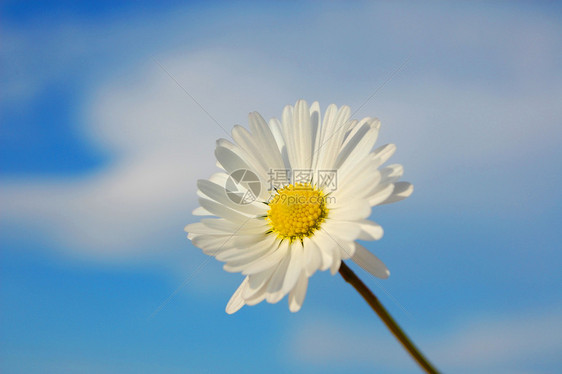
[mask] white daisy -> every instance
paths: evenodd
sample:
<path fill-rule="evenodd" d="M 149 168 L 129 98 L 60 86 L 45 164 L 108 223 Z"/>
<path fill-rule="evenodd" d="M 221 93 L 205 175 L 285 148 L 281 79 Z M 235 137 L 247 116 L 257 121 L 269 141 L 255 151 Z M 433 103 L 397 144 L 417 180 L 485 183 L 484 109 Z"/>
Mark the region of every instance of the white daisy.
<path fill-rule="evenodd" d="M 224 170 L 213 175 L 207 180 L 198 180 L 199 207 L 193 213 L 202 216 L 215 216 L 219 218 L 203 218 L 200 222 L 187 225 L 188 238 L 205 253 L 225 262 L 224 269 L 230 272 L 242 272 L 246 277 L 227 304 L 226 312 L 232 314 L 245 305 L 254 305 L 264 300 L 274 304 L 288 294 L 289 308 L 294 312 L 301 308 L 306 292 L 309 278 L 318 270 L 330 269 L 332 274 L 337 273 L 342 260 L 350 258 L 367 271 L 379 278 L 388 278 L 389 272 L 383 262 L 355 240 L 379 240 L 383 234 L 382 226 L 368 220 L 373 206 L 399 201 L 412 194 L 413 186 L 407 182 L 397 182 L 403 173 L 402 165 L 395 164 L 380 168 L 394 152 L 396 147 L 391 143 L 372 150 L 378 136 L 380 120 L 369 117 L 360 120 L 350 120 L 350 107 L 330 105 L 323 116 L 316 101 L 310 106 L 302 99 L 293 106 L 284 107 L 281 121 L 273 117 L 268 124 L 257 111 L 249 114 L 249 130 L 237 125 L 232 130 L 233 141 L 218 139 L 215 153 L 218 166 Z"/>

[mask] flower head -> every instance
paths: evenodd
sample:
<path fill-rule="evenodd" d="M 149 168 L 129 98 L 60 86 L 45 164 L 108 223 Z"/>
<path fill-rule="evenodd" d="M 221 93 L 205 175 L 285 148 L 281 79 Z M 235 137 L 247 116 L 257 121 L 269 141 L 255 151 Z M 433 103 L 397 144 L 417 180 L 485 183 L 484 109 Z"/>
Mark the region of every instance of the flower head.
<path fill-rule="evenodd" d="M 204 218 L 199 222 L 187 225 L 188 238 L 205 253 L 225 262 L 224 269 L 230 272 L 242 272 L 246 277 L 226 306 L 227 313 L 234 313 L 246 304 L 253 305 L 265 300 L 274 304 L 289 294 L 289 309 L 296 312 L 301 308 L 306 292 L 309 278 L 318 270 L 330 269 L 333 275 L 338 271 L 342 260 L 350 258 L 373 275 L 382 278 L 389 277 L 389 271 L 381 261 L 355 240 L 379 240 L 383 234 L 381 226 L 367 219 L 373 206 L 400 201 L 412 193 L 413 187 L 409 182 L 398 182 L 403 172 L 402 166 L 395 164 L 380 168 L 395 151 L 395 145 L 389 144 L 373 150 L 380 127 L 378 119 L 369 117 L 359 120 L 350 120 L 350 107 L 330 105 L 322 115 L 317 101 L 310 106 L 302 99 L 293 106 L 284 107 L 281 122 L 274 117 L 267 123 L 257 111 L 249 114 L 249 130 L 237 125 L 232 131 L 233 142 L 223 139 L 218 139 L 215 154 L 222 171 L 213 175 L 207 180 L 198 180 L 200 207 L 194 210 L 194 215 L 219 217 Z"/>

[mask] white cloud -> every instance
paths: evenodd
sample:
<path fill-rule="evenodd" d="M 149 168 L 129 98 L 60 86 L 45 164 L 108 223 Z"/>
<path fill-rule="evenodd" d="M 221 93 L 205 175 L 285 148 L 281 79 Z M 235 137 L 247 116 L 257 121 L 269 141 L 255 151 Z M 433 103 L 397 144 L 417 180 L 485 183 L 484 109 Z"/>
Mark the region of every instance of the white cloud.
<path fill-rule="evenodd" d="M 25 79 L 10 81 L 14 96 L 27 97 L 40 86 L 61 76 L 81 61 L 105 57 L 116 60 L 128 50 L 136 57 L 111 73 L 94 75 L 106 78 L 86 85 L 91 89 L 83 105 L 82 117 L 76 119 L 86 139 L 113 156 L 110 164 L 85 176 L 4 181 L 1 191 L 2 220 L 32 227 L 66 251 L 110 258 L 133 256 L 153 250 L 169 227 L 180 229 L 190 218 L 189 210 L 195 205 L 195 179 L 207 177 L 214 169 L 213 151 L 215 138 L 227 136 L 150 57 L 151 53 L 173 76 L 228 132 L 235 123 L 245 124 L 247 111 L 259 110 L 267 117 L 280 115 L 281 106 L 302 97 L 312 101 L 318 99 L 324 107 L 331 101 L 356 107 L 385 79 L 389 70 L 379 66 L 396 67 L 408 53 L 414 52 L 407 68 L 388 83 L 360 113 L 379 116 L 383 122 L 382 141 L 398 142 L 397 162 L 406 161 L 406 178 L 424 184 L 426 192 L 441 182 L 435 174 L 461 169 L 471 173 L 469 165 L 492 174 L 495 168 L 512 169 L 539 161 L 546 151 L 556 148 L 561 132 L 560 85 L 556 84 L 551 52 L 557 44 L 556 27 L 517 15 L 473 29 L 480 19 L 478 13 L 453 13 L 453 20 L 433 8 L 417 8 L 413 14 L 404 14 L 392 6 L 333 8 L 306 12 L 292 24 L 282 17 L 259 18 L 259 9 L 237 17 L 218 13 L 215 24 L 188 22 L 197 16 L 175 11 L 146 20 L 147 14 L 111 24 L 85 25 L 67 24 L 42 37 L 49 48 L 37 52 L 30 47 L 43 30 L 32 30 L 19 50 L 12 61 L 26 72 L 44 71 L 28 61 L 45 61 L 45 74 L 23 74 Z M 483 53 L 496 46 L 496 53 L 482 71 L 498 69 L 505 64 L 508 77 L 514 77 L 515 90 L 509 91 L 505 82 L 475 83 L 460 73 L 439 74 L 449 63 L 468 70 L 481 59 L 463 60 L 472 54 Z M 469 205 L 494 199 L 501 195 L 507 206 L 525 197 L 527 189 L 512 189 L 513 196 L 506 200 L 501 185 L 496 192 L 471 188 L 473 199 L 458 199 L 452 191 L 451 206 Z M 536 153 L 522 155 L 521 148 L 528 144 L 541 147 Z M 534 52 L 523 60 L 510 64 L 522 49 Z M 525 24 L 513 38 L 503 39 L 515 25 Z M 23 38 L 9 32 L 11 49 Z M 211 37 L 205 34 L 217 26 L 222 31 Z M 337 28 L 354 20 L 356 28 Z M 247 22 L 263 32 L 247 31 Z M 408 51 L 395 50 L 403 41 Z M 148 40 L 144 50 L 140 40 Z M 264 26 L 274 25 L 275 32 Z"/>
<path fill-rule="evenodd" d="M 562 351 L 562 310 L 559 306 L 545 310 L 538 310 L 517 314 L 513 313 L 504 315 L 485 317 L 463 325 L 463 327 L 454 332 L 447 334 L 436 342 L 432 349 L 436 353 L 436 357 L 442 364 L 452 368 L 458 373 L 463 368 L 467 373 L 469 368 L 476 370 L 516 368 L 539 362 L 551 362 L 558 359 Z"/>
<path fill-rule="evenodd" d="M 560 307 L 553 307 L 545 310 L 541 309 L 518 313 L 514 311 L 506 315 L 496 315 L 479 318 L 471 317 L 471 320 L 457 323 L 453 329 L 432 331 L 430 335 L 417 334 L 413 338 L 420 348 L 437 367 L 445 372 L 466 373 L 490 373 L 539 372 L 527 369 L 535 367 L 539 364 L 550 365 L 556 363 L 562 353 L 562 316 Z M 390 372 L 410 372 L 415 369 L 413 361 L 403 350 L 390 334 L 380 334 L 380 329 L 367 328 L 358 321 L 325 319 L 316 315 L 314 321 L 308 321 L 298 328 L 289 344 L 289 353 L 303 364 L 313 367 L 327 367 L 337 366 L 343 363 L 347 366 L 380 368 Z"/>
<path fill-rule="evenodd" d="M 195 180 L 209 176 L 216 169 L 213 155 L 215 138 L 229 136 L 222 130 L 231 131 L 233 117 L 244 120 L 247 109 L 238 104 L 258 100 L 261 87 L 267 83 L 281 88 L 282 84 L 259 72 L 259 64 L 253 59 L 255 68 L 250 76 L 238 74 L 237 66 L 250 64 L 244 57 L 228 51 L 212 50 L 194 54 L 164 58 L 159 61 L 192 95 L 208 99 L 200 102 L 210 114 L 226 124 L 218 124 L 208 117 L 156 63 L 135 71 L 128 79 L 101 86 L 92 96 L 85 113 L 86 128 L 85 133 L 94 143 L 114 156 L 115 160 L 103 169 L 83 177 L 6 182 L 2 188 L 2 204 L 5 216 L 20 220 L 46 234 L 64 250 L 84 252 L 89 255 L 115 257 L 139 254 L 151 249 L 168 226 L 175 226 L 179 232 L 191 217 L 189 213 L 195 206 Z M 238 87 L 235 99 L 223 87 Z M 279 103 L 273 91 L 267 98 Z M 228 65 L 220 64 L 225 58 L 230 60 Z"/>
<path fill-rule="evenodd" d="M 289 354 L 300 363 L 315 368 L 347 367 L 351 371 L 360 367 L 370 366 L 385 372 L 398 369 L 415 369 L 415 365 L 408 361 L 409 357 L 395 345 L 389 344 L 389 335 L 378 335 L 373 331 L 369 331 L 364 327 L 349 321 L 339 321 L 333 318 L 329 319 L 316 316 L 314 321 L 309 321 L 292 334 L 292 339 L 289 344 Z"/>

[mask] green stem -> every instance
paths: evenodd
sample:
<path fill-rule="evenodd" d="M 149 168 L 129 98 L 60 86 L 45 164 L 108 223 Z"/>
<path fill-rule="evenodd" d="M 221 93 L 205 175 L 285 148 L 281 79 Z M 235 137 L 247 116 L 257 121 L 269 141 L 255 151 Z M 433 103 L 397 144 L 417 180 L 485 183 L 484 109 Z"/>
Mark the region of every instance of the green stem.
<path fill-rule="evenodd" d="M 382 320 L 388 328 L 418 364 L 423 368 L 426 373 L 435 374 L 439 373 L 417 348 L 400 327 L 380 302 L 378 299 L 370 290 L 342 260 L 339 271 L 345 281 L 351 284 L 360 294 Z"/>

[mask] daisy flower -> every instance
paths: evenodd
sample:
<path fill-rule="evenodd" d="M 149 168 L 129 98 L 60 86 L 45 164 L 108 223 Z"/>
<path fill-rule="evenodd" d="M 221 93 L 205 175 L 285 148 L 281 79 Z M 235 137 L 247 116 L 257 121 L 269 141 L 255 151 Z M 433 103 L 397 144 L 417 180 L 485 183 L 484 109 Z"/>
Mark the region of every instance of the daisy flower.
<path fill-rule="evenodd" d="M 242 273 L 245 278 L 228 303 L 225 311 L 231 315 L 245 305 L 254 305 L 263 301 L 275 304 L 288 294 L 289 309 L 296 313 L 302 306 L 310 277 L 318 270 L 330 270 L 333 275 L 338 271 L 343 260 L 350 259 L 376 277 L 387 278 L 390 274 L 384 263 L 356 240 L 372 241 L 380 239 L 384 233 L 382 227 L 368 219 L 374 206 L 401 201 L 413 192 L 411 183 L 398 181 L 404 172 L 402 166 L 397 164 L 382 167 L 395 151 L 393 143 L 374 149 L 381 123 L 377 118 L 350 119 L 350 107 L 330 105 L 323 114 L 317 101 L 309 105 L 301 99 L 294 106 L 288 105 L 284 109 L 280 120 L 273 118 L 268 122 L 257 112 L 249 113 L 249 129 L 236 125 L 232 131 L 232 141 L 219 138 L 215 152 L 217 164 L 222 170 L 208 179 L 198 181 L 199 206 L 193 213 L 199 216 L 214 216 L 186 226 L 189 239 L 206 254 L 224 262 L 224 271 Z"/>

